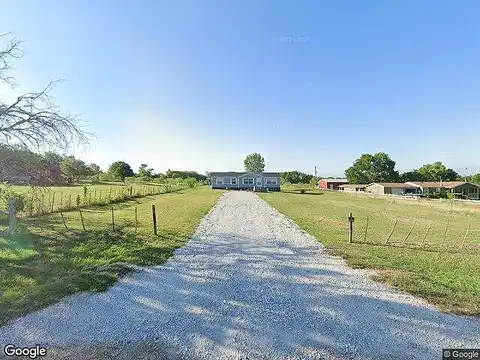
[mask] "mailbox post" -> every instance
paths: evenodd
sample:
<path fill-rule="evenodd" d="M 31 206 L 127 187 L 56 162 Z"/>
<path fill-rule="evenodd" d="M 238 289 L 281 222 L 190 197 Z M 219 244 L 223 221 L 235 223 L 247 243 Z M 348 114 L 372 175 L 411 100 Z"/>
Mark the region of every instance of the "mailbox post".
<path fill-rule="evenodd" d="M 352 213 L 349 213 L 348 219 L 349 223 L 349 243 L 352 243 L 353 241 L 353 224 L 355 219 L 354 218 Z"/>

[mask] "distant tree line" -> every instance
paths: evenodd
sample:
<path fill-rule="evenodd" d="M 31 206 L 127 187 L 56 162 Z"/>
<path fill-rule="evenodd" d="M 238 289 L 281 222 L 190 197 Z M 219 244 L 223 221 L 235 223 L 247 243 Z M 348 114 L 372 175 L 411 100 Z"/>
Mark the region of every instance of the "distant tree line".
<path fill-rule="evenodd" d="M 41 154 L 20 148 L 0 144 L 0 182 L 23 182 L 35 184 L 76 183 L 82 180 L 101 181 L 124 181 L 128 179 L 138 181 L 155 181 L 159 182 L 170 179 L 186 180 L 191 179 L 198 182 L 207 180 L 207 176 L 194 171 L 167 170 L 165 174 L 155 173 L 153 169 L 143 162 L 136 173 L 126 161 L 114 161 L 105 172 L 96 163 L 88 163 L 71 155 L 63 155 L 50 151 Z"/>
<path fill-rule="evenodd" d="M 287 182 L 293 184 L 301 184 L 299 183 L 307 184 L 311 182 L 314 177 L 313 175 L 308 174 L 294 170 L 292 171 L 282 172 L 280 175 L 281 179 L 283 182 Z"/>
<path fill-rule="evenodd" d="M 445 181 L 456 181 L 460 180 L 476 182 L 480 183 L 480 173 L 469 177 L 462 177 L 454 170 L 445 166 L 440 160 L 431 164 L 426 164 L 418 169 L 402 173 L 399 173 L 395 168 L 396 163 L 392 160 L 388 154 L 380 152 L 375 154 L 362 154 L 345 172 L 348 182 L 354 184 L 366 184 L 376 182 L 396 182 L 419 181 L 430 181 L 434 182 Z"/>

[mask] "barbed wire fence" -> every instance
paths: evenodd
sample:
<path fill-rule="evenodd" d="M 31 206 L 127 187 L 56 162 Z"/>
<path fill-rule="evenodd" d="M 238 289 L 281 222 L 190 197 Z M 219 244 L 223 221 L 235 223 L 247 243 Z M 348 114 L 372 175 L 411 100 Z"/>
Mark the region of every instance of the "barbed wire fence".
<path fill-rule="evenodd" d="M 352 218 L 346 217 L 349 231 L 349 242 L 361 244 L 419 249 L 441 252 L 450 251 L 466 252 L 473 251 L 480 251 L 480 225 L 477 218 L 451 214 L 440 219 L 428 219 L 420 217 L 388 217 L 383 214 L 376 213 L 357 216 L 353 213 Z"/>
<path fill-rule="evenodd" d="M 179 184 L 149 185 L 135 188 L 131 186 L 119 188 L 111 187 L 107 190 L 101 189 L 84 189 L 83 195 L 77 194 L 40 190 L 28 198 L 23 205 L 23 211 L 18 211 L 19 206 L 13 201 L 9 201 L 9 211 L 0 210 L 0 235 L 11 234 L 19 230 L 17 225 L 21 224 L 27 228 L 31 226 L 46 229 L 59 229 L 54 225 L 60 225 L 67 231 L 79 231 L 83 232 L 98 231 L 108 231 L 117 232 L 122 231 L 150 233 L 157 235 L 157 221 L 155 207 L 152 203 L 151 215 L 145 216 L 145 206 L 141 206 L 142 216 L 139 216 L 139 207 L 128 201 L 138 198 L 175 192 L 188 188 L 187 184 Z"/>
<path fill-rule="evenodd" d="M 161 185 L 146 185 L 139 187 L 130 186 L 120 187 L 111 187 L 107 189 L 91 189 L 85 186 L 81 193 L 75 193 L 62 191 L 46 190 L 39 188 L 33 190 L 27 198 L 23 211 L 18 212 L 18 216 L 28 218 L 58 212 L 65 212 L 92 206 L 99 206 L 118 203 L 139 198 L 173 192 L 182 190 L 188 187 L 186 184 L 165 184 Z"/>

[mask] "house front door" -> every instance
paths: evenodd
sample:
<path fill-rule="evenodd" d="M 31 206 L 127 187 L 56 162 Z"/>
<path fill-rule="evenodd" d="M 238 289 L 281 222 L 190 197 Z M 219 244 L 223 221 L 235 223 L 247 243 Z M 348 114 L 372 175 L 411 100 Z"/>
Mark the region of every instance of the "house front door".
<path fill-rule="evenodd" d="M 257 189 L 258 187 L 262 187 L 262 178 L 256 178 L 256 185 Z"/>

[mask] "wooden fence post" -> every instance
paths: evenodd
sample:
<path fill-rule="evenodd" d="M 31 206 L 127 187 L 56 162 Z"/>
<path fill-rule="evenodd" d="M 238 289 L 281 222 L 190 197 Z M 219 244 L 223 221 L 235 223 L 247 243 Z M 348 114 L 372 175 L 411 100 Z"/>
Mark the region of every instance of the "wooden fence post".
<path fill-rule="evenodd" d="M 16 227 L 15 201 L 14 199 L 9 199 L 8 202 L 8 216 L 9 220 L 8 231 L 9 233 L 13 233 Z"/>
<path fill-rule="evenodd" d="M 353 226 L 354 218 L 352 213 L 349 213 L 348 219 L 349 223 L 349 243 L 352 243 L 353 241 Z"/>
<path fill-rule="evenodd" d="M 72 207 L 71 194 L 69 194 L 68 207 L 70 209 Z"/>
<path fill-rule="evenodd" d="M 80 207 L 79 210 L 82 226 L 83 230 L 86 231 L 85 225 L 84 222 L 83 215 Z"/>
<path fill-rule="evenodd" d="M 421 246 L 424 246 L 425 244 L 426 239 L 429 232 L 433 224 L 433 222 L 432 222 L 427 229 L 427 230 L 422 240 Z"/>
<path fill-rule="evenodd" d="M 448 231 L 450 221 L 450 217 L 448 217 L 447 220 L 447 222 L 445 230 L 443 236 L 443 240 L 442 242 L 443 246 L 446 246 L 447 233 Z"/>
<path fill-rule="evenodd" d="M 41 202 L 41 212 L 39 213 L 43 214 L 44 212 L 44 203 L 45 197 L 43 192 L 42 191 Z"/>
<path fill-rule="evenodd" d="M 51 204 L 51 211 L 53 214 L 54 209 L 55 193 L 54 191 L 53 194 Z"/>
<path fill-rule="evenodd" d="M 462 241 L 461 247 L 464 248 L 464 247 L 467 237 L 468 236 L 471 224 L 471 220 L 468 224 L 466 232 Z"/>
<path fill-rule="evenodd" d="M 100 196 L 99 194 L 100 202 L 101 203 L 103 203 L 102 190 L 100 190 Z"/>
<path fill-rule="evenodd" d="M 412 227 L 402 242 L 402 246 L 404 245 L 406 241 L 409 237 L 413 231 L 415 227 L 417 220 L 415 220 L 413 225 Z"/>
<path fill-rule="evenodd" d="M 157 224 L 156 213 L 156 209 L 154 204 L 152 204 L 152 211 L 153 223 L 154 235 L 157 235 Z"/>
<path fill-rule="evenodd" d="M 63 192 L 60 192 L 60 204 L 59 209 L 62 209 L 63 207 Z"/>
<path fill-rule="evenodd" d="M 114 209 L 113 205 L 111 209 L 112 225 L 112 231 L 115 231 L 115 226 L 114 213 Z"/>
<path fill-rule="evenodd" d="M 89 205 L 93 204 L 92 203 L 92 200 L 91 202 L 92 199 L 91 200 L 92 197 L 92 193 L 90 190 L 89 195 Z"/>
<path fill-rule="evenodd" d="M 369 217 L 367 214 L 366 220 L 366 224 L 364 236 L 364 242 L 367 242 L 367 235 L 369 223 Z"/>
<path fill-rule="evenodd" d="M 60 214 L 65 228 L 68 232 L 68 228 L 63 214 L 60 210 Z"/>
<path fill-rule="evenodd" d="M 393 234 L 395 229 L 398 222 L 398 219 L 396 219 L 392 229 L 390 233 L 385 242 L 386 245 Z"/>
<path fill-rule="evenodd" d="M 135 233 L 137 233 L 138 223 L 138 207 L 135 207 Z"/>

